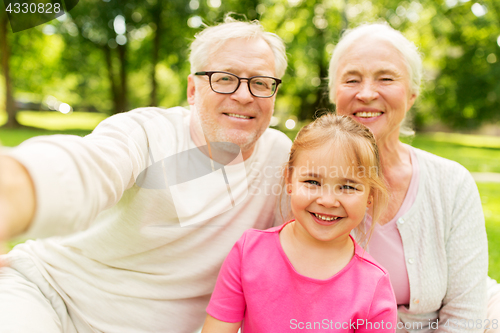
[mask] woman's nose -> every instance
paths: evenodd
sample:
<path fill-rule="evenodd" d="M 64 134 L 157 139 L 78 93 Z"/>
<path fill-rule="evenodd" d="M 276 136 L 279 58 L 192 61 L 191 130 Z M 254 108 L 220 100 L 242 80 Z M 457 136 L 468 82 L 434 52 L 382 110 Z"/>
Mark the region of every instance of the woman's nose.
<path fill-rule="evenodd" d="M 366 81 L 362 83 L 362 84 L 359 91 L 356 96 L 357 98 L 366 104 L 367 104 L 374 100 L 378 98 L 378 92 L 373 82 L 367 81 Z"/>

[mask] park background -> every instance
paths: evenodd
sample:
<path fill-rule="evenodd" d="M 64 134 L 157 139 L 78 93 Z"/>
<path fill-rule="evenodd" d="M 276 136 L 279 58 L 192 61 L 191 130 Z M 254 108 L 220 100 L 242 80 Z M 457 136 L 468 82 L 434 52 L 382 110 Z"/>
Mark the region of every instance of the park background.
<path fill-rule="evenodd" d="M 0 89 L 0 140 L 4 146 L 15 146 L 32 136 L 58 133 L 86 135 L 103 119 L 113 114 L 144 106 L 170 107 L 180 105 L 187 106 L 186 95 L 187 76 L 189 72 L 188 46 L 197 32 L 206 24 L 211 25 L 221 21 L 225 13 L 234 12 L 236 18 L 259 19 L 266 30 L 277 33 L 286 42 L 289 65 L 277 97 L 275 112 L 271 125 L 293 138 L 298 129 L 313 119 L 316 110 L 335 109 L 328 101 L 327 86 L 328 60 L 344 29 L 366 22 L 387 22 L 416 44 L 423 56 L 425 70 L 421 93 L 409 116 L 417 135 L 403 139 L 414 146 L 461 163 L 474 175 L 481 195 L 489 242 L 490 276 L 500 279 L 500 0 L 416 0 L 412 1 L 378 0 L 104 0 L 81 0 L 70 13 L 31 29 L 13 33 L 2 3 L 0 3 L 0 54 L 2 65 Z"/>

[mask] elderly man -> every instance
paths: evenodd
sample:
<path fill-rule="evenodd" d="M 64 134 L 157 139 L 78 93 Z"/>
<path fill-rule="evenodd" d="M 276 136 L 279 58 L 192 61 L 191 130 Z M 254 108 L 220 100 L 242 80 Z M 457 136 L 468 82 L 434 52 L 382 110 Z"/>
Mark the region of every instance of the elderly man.
<path fill-rule="evenodd" d="M 169 109 L 143 108 L 107 118 L 88 137 L 56 136 L 32 139 L 0 156 L 0 235 L 4 239 L 17 235 L 40 239 L 20 244 L 2 258 L 4 265 L 0 270 L 0 324 L 2 332 L 121 332 L 160 332 L 191 333 L 201 326 L 220 265 L 236 240 L 249 228 L 269 228 L 275 221 L 279 168 L 286 159 L 291 143 L 285 135 L 268 127 L 273 112 L 276 93 L 286 68 L 285 44 L 275 35 L 264 31 L 260 24 L 235 21 L 229 18 L 220 25 L 207 28 L 197 35 L 191 46 L 191 74 L 188 78 L 187 96 L 192 111 L 179 107 Z"/>

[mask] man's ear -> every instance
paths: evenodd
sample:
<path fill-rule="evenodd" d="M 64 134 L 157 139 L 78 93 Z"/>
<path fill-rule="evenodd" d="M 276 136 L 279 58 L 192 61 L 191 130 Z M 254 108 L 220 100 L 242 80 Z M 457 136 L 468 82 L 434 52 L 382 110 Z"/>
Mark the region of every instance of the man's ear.
<path fill-rule="evenodd" d="M 187 94 L 187 98 L 188 102 L 190 105 L 194 105 L 195 103 L 195 86 L 194 77 L 191 73 L 188 77 Z"/>

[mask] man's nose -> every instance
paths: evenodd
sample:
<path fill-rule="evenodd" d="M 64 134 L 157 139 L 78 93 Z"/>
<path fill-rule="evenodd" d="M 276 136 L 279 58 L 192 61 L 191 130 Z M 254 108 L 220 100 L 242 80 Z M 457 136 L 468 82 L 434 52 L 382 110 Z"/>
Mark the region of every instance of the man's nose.
<path fill-rule="evenodd" d="M 244 105 L 253 101 L 255 97 L 251 94 L 249 89 L 248 82 L 247 80 L 241 80 L 240 85 L 236 91 L 232 94 L 231 95 L 231 99 L 236 100 Z"/>

